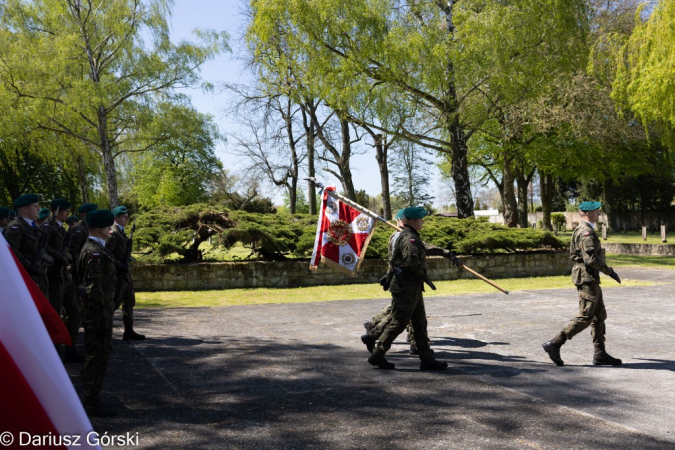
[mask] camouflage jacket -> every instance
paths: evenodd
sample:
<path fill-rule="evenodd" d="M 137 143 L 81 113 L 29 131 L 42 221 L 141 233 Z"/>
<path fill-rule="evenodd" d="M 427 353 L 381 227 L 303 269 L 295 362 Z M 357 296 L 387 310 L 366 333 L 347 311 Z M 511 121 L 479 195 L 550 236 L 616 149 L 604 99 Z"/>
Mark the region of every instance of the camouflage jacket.
<path fill-rule="evenodd" d="M 83 221 L 68 230 L 66 255 L 69 262 L 72 266 L 72 272 L 75 277 L 76 274 L 75 267 L 79 258 L 80 253 L 85 243 L 88 239 L 89 231 L 87 224 Z"/>
<path fill-rule="evenodd" d="M 572 280 L 575 285 L 579 285 L 589 282 L 593 282 L 600 283 L 599 271 L 607 274 L 611 274 L 611 268 L 606 265 L 599 238 L 588 222 L 582 221 L 573 232 L 570 245 L 570 257 L 575 263 L 572 269 Z"/>
<path fill-rule="evenodd" d="M 418 232 L 412 228 L 406 225 L 400 233 L 395 239 L 392 254 L 390 260 L 390 266 L 392 270 L 400 269 L 402 274 L 394 277 L 391 283 L 390 291 L 393 293 L 420 289 L 427 275 L 426 270 L 426 251 L 425 246 Z"/>
<path fill-rule="evenodd" d="M 82 313 L 84 321 L 94 321 L 111 317 L 114 311 L 114 297 L 117 279 L 114 256 L 98 242 L 88 238 L 83 247 L 76 265 L 77 275 L 88 295 Z"/>
<path fill-rule="evenodd" d="M 41 227 L 42 231 L 50 233 L 45 252 L 51 257 L 53 261 L 49 273 L 53 275 L 57 274 L 61 275 L 65 275 L 65 267 L 68 262 L 63 253 L 63 249 L 66 236 L 66 232 L 62 225 L 59 225 L 57 221 L 51 216 Z"/>
<path fill-rule="evenodd" d="M 7 227 L 4 231 L 4 236 L 8 243 L 23 266 L 27 271 L 35 259 L 39 250 L 40 238 L 41 234 L 37 227 L 33 228 L 22 218 L 17 216 Z"/>
<path fill-rule="evenodd" d="M 116 223 L 114 223 L 109 232 L 109 236 L 106 242 L 106 248 L 111 252 L 118 264 L 127 264 L 128 260 L 128 251 L 129 239 Z M 119 276 L 130 277 L 130 273 L 128 270 L 123 273 L 118 273 Z"/>

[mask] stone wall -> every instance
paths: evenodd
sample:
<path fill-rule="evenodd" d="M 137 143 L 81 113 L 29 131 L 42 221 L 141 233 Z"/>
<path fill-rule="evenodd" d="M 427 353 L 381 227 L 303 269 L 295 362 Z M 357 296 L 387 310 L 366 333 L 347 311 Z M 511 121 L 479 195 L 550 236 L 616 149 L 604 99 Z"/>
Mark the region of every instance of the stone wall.
<path fill-rule="evenodd" d="M 609 243 L 602 242 L 602 246 L 608 254 L 646 255 L 661 255 L 666 256 L 671 255 L 675 255 L 675 245 L 671 244 L 631 244 Z"/>
<path fill-rule="evenodd" d="M 210 290 L 215 289 L 265 287 L 288 287 L 372 283 L 376 283 L 387 270 L 387 261 L 374 259 L 365 261 L 356 277 L 350 277 L 321 265 L 315 273 L 309 270 L 307 261 L 268 262 L 241 262 L 186 264 L 138 265 L 133 267 L 134 287 L 138 291 Z M 477 256 L 461 256 L 468 267 L 491 279 L 514 277 L 531 277 L 569 274 L 571 270 L 571 261 L 567 252 L 534 252 L 530 253 L 504 254 Z M 473 279 L 473 275 L 463 270 L 451 266 L 450 261 L 441 257 L 432 257 L 427 259 L 428 272 L 432 280 Z"/>

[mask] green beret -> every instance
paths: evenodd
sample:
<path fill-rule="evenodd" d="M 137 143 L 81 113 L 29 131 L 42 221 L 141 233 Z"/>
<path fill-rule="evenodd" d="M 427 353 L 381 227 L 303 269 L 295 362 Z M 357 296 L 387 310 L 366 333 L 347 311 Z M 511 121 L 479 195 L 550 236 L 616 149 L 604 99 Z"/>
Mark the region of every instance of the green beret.
<path fill-rule="evenodd" d="M 71 208 L 72 204 L 68 201 L 64 199 L 54 199 L 50 204 L 51 209 L 55 211 L 57 208 L 62 211 Z"/>
<path fill-rule="evenodd" d="M 97 209 L 98 205 L 97 204 L 89 203 L 84 203 L 86 204 L 82 204 L 78 209 L 78 212 L 83 213 L 89 213 Z"/>
<path fill-rule="evenodd" d="M 14 207 L 18 207 L 27 206 L 34 203 L 38 203 L 39 202 L 39 198 L 37 195 L 33 194 L 24 194 L 14 200 L 13 205 Z"/>
<path fill-rule="evenodd" d="M 70 224 L 73 223 L 78 222 L 80 221 L 79 217 L 72 215 L 66 219 L 66 222 Z"/>
<path fill-rule="evenodd" d="M 425 208 L 421 207 L 408 207 L 403 210 L 403 216 L 410 219 L 420 219 L 424 218 L 427 214 L 427 210 Z"/>
<path fill-rule="evenodd" d="M 9 218 L 12 219 L 16 217 L 16 215 L 17 215 L 15 210 L 10 210 L 9 214 Z"/>
<path fill-rule="evenodd" d="M 5 219 L 9 218 L 10 213 L 10 209 L 5 207 L 0 207 L 0 219 Z"/>
<path fill-rule="evenodd" d="M 114 215 L 114 217 L 117 217 L 128 213 L 127 208 L 124 206 L 118 206 L 112 210 L 112 212 Z"/>
<path fill-rule="evenodd" d="M 112 225 L 114 221 L 114 217 L 113 213 L 109 210 L 94 210 L 88 214 L 85 220 L 88 225 L 93 228 L 104 228 L 108 227 Z"/>
<path fill-rule="evenodd" d="M 601 203 L 596 201 L 588 201 L 580 204 L 579 207 L 580 210 L 586 212 L 597 210 L 601 208 Z"/>
<path fill-rule="evenodd" d="M 39 210 L 38 216 L 38 220 L 41 219 L 48 218 L 51 213 L 50 209 L 48 208 L 43 208 Z"/>
<path fill-rule="evenodd" d="M 397 220 L 402 220 L 404 217 L 404 209 L 401 209 L 396 213 L 395 218 Z"/>

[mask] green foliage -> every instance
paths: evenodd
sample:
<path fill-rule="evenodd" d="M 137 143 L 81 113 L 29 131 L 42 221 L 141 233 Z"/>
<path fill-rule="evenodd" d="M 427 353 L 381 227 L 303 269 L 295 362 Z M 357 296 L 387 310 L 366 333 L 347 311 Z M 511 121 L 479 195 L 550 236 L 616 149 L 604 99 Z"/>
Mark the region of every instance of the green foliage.
<path fill-rule="evenodd" d="M 562 230 L 566 229 L 566 222 L 567 224 L 566 218 L 564 214 L 552 214 L 551 217 L 551 224 L 555 227 L 556 223 L 558 227 L 558 230 Z"/>

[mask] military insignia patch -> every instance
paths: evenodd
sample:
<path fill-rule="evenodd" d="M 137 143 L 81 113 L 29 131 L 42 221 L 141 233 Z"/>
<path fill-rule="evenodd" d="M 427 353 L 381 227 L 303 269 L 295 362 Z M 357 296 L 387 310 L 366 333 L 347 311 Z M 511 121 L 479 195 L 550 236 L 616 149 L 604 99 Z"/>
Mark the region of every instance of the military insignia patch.
<path fill-rule="evenodd" d="M 14 230 L 18 229 L 18 226 L 12 226 L 11 229 Z"/>
<path fill-rule="evenodd" d="M 100 257 L 100 253 L 98 253 L 94 252 L 93 254 L 92 252 L 92 258 L 98 258 Z"/>
<path fill-rule="evenodd" d="M 584 236 L 589 236 L 590 234 L 590 232 L 586 232 L 585 234 L 584 232 Z"/>
<path fill-rule="evenodd" d="M 83 232 L 80 230 L 76 230 L 77 235 L 78 234 L 81 234 Z"/>
<path fill-rule="evenodd" d="M 415 243 L 417 241 L 413 238 L 411 238 L 410 241 L 411 243 Z"/>

